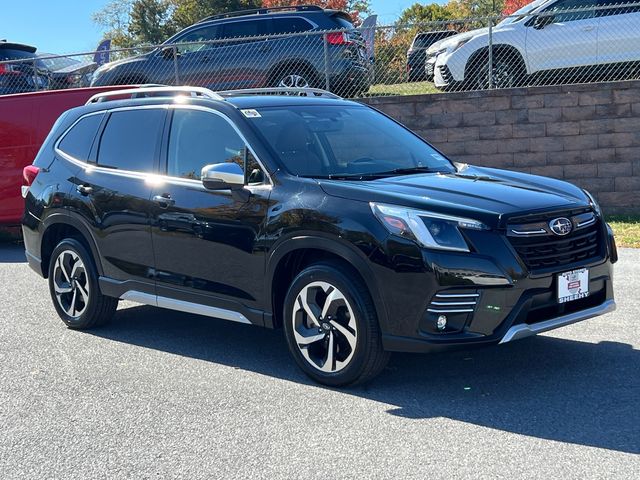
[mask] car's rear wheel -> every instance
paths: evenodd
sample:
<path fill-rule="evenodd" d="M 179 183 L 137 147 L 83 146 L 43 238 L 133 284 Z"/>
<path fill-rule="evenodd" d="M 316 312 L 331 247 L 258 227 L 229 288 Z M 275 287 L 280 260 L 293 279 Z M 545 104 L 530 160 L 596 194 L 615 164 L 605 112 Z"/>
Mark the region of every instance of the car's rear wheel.
<path fill-rule="evenodd" d="M 379 373 L 387 363 L 389 355 L 382 347 L 380 331 L 373 303 L 365 285 L 352 274 L 347 275 L 342 265 L 338 263 L 319 263 L 306 268 L 294 280 L 285 299 L 284 312 L 285 332 L 290 350 L 296 362 L 306 374 L 316 381 L 331 386 L 341 386 L 368 381 Z"/>
<path fill-rule="evenodd" d="M 318 83 L 317 78 L 315 74 L 307 68 L 301 67 L 286 67 L 273 76 L 272 86 L 282 88 L 318 88 Z"/>
<path fill-rule="evenodd" d="M 49 287 L 51 296 L 58 315 L 69 328 L 78 329 L 86 329 L 107 323 L 112 317 L 117 307 L 118 300 L 113 298 L 104 296 L 99 289 L 97 272 L 91 256 L 83 245 L 76 239 L 70 238 L 62 241 L 58 244 L 52 253 L 49 265 Z"/>

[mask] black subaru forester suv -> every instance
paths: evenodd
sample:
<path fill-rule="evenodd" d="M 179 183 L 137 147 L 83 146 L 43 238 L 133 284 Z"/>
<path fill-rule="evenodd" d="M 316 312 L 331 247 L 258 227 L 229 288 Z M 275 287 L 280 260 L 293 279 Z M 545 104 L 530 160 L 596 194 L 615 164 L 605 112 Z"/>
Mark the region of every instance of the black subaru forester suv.
<path fill-rule="evenodd" d="M 452 163 L 417 135 L 372 108 L 319 91 L 278 90 L 216 93 L 195 87 L 151 87 L 102 94 L 60 116 L 32 165 L 25 168 L 23 232 L 29 265 L 48 280 L 55 309 L 69 328 L 84 329 L 104 324 L 114 315 L 119 299 L 271 328 L 283 327 L 292 355 L 300 367 L 316 381 L 334 386 L 366 381 L 384 369 L 390 351 L 426 352 L 444 348 L 503 343 L 613 311 L 612 264 L 618 259 L 614 239 L 595 200 L 585 191 L 566 182 L 519 173 Z"/>

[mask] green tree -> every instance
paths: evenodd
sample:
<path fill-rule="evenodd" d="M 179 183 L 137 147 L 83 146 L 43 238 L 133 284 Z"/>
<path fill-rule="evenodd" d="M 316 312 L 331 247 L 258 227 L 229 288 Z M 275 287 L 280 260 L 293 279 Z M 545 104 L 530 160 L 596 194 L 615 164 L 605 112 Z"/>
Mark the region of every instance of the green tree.
<path fill-rule="evenodd" d="M 135 40 L 130 34 L 128 30 L 130 20 L 130 16 L 133 0 L 112 0 L 102 9 L 92 15 L 93 22 L 105 28 L 104 38 L 111 39 L 113 48 L 126 48 L 135 45 Z"/>
<path fill-rule="evenodd" d="M 168 37 L 175 33 L 175 29 L 170 21 L 171 13 L 173 7 L 170 0 L 135 0 L 132 4 L 128 29 L 129 34 L 134 38 L 137 44 L 157 44 L 163 42 Z"/>
<path fill-rule="evenodd" d="M 445 21 L 453 18 L 453 13 L 445 6 L 434 3 L 425 5 L 425 4 L 416 3 L 403 11 L 397 22 L 400 25 L 409 25 L 422 24 L 430 22 Z"/>
<path fill-rule="evenodd" d="M 468 10 L 473 17 L 484 17 L 500 15 L 504 7 L 504 0 L 461 0 L 461 2 Z"/>
<path fill-rule="evenodd" d="M 171 18 L 172 27 L 177 31 L 187 27 L 209 16 L 233 11 L 246 9 L 259 8 L 262 4 L 262 0 L 171 0 L 174 7 Z"/>

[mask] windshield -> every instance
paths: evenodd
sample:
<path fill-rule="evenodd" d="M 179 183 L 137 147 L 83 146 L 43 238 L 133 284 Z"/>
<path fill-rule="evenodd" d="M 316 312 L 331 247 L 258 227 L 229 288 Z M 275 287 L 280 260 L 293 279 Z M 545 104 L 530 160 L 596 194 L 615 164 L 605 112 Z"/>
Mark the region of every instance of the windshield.
<path fill-rule="evenodd" d="M 529 13 L 540 6 L 554 0 L 536 0 L 522 7 L 500 22 L 499 21 L 498 26 L 514 23 L 521 20 Z"/>
<path fill-rule="evenodd" d="M 311 105 L 264 108 L 244 111 L 245 115 L 271 147 L 289 172 L 295 175 L 322 178 L 370 176 L 411 173 L 411 170 L 453 172 L 454 168 L 451 163 L 432 147 L 417 136 L 394 121 L 370 108 L 358 106 L 329 106 Z"/>

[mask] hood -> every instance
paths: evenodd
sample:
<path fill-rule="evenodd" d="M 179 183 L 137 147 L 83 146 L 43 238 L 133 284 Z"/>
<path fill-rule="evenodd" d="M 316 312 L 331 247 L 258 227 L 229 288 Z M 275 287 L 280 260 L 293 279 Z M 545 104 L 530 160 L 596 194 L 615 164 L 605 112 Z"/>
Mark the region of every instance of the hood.
<path fill-rule="evenodd" d="M 134 56 L 106 63 L 97 68 L 94 73 L 96 79 L 97 78 L 117 67 L 121 65 L 135 63 L 147 60 L 148 55 L 153 52 L 147 52 L 147 53 Z"/>
<path fill-rule="evenodd" d="M 434 43 L 427 50 L 427 54 L 432 54 L 445 48 L 455 45 L 461 41 L 469 39 L 479 35 L 488 34 L 489 28 L 481 28 L 457 34 L 444 39 Z"/>
<path fill-rule="evenodd" d="M 514 215 L 521 215 L 559 209 L 590 206 L 589 199 L 581 189 L 569 183 L 549 178 L 515 172 L 479 167 L 471 167 L 464 165 L 456 173 L 444 174 L 436 173 L 409 175 L 385 178 L 371 181 L 320 180 L 320 186 L 329 195 L 361 201 L 386 203 L 465 217 L 481 221 L 492 228 L 501 227 L 504 219 Z"/>

